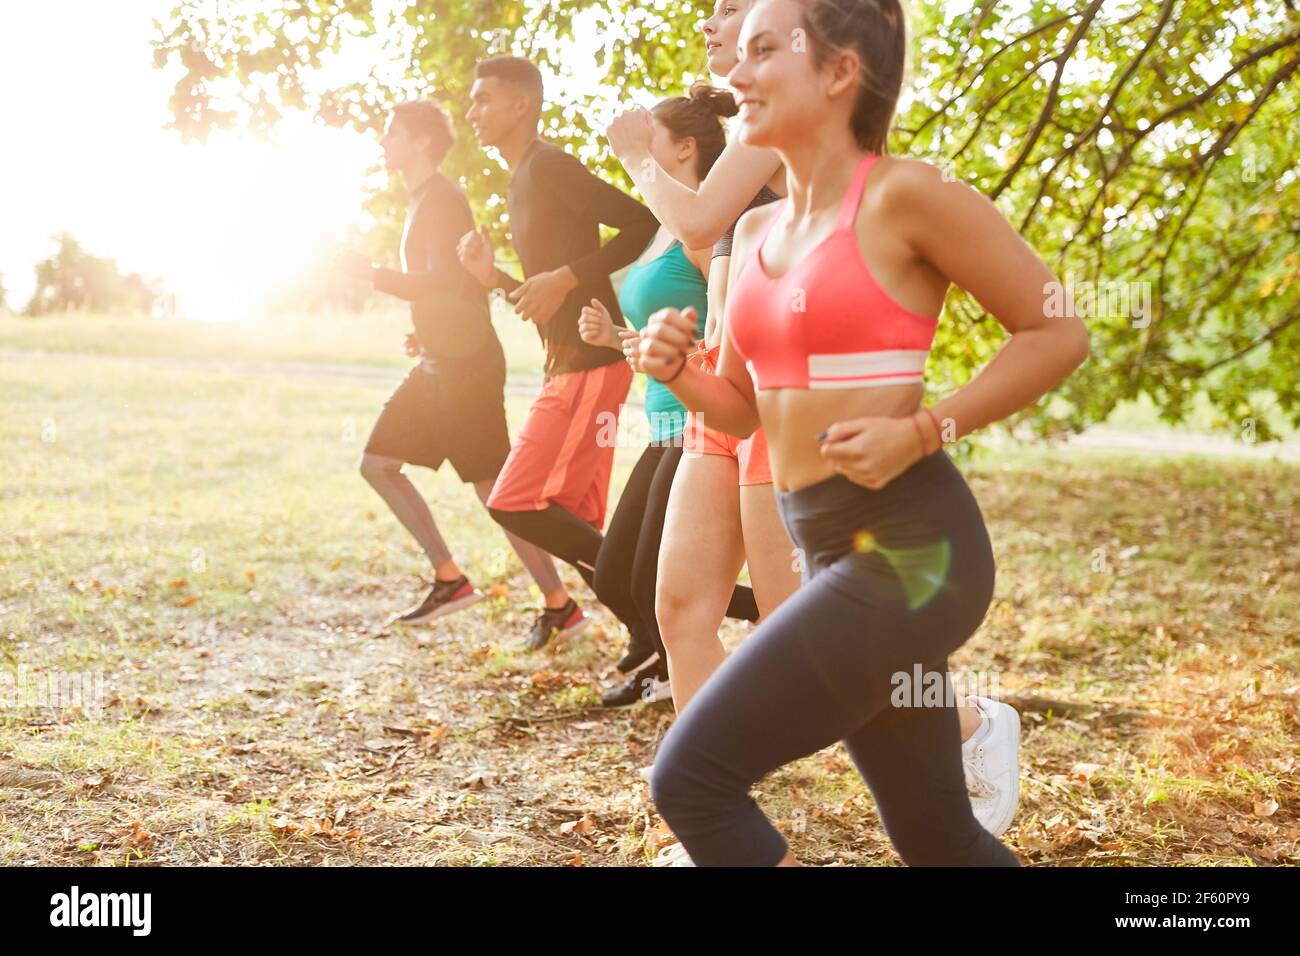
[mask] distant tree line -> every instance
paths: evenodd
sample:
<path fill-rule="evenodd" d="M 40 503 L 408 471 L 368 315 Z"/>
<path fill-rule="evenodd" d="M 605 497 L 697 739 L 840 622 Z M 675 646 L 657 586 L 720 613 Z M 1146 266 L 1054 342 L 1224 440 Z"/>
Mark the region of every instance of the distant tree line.
<path fill-rule="evenodd" d="M 72 235 L 64 233 L 56 237 L 57 248 L 54 254 L 38 263 L 35 268 L 36 287 L 25 313 L 32 316 L 75 311 L 94 312 L 150 312 L 162 293 L 158 283 L 136 273 L 123 274 L 118 268 L 115 260 L 90 254 Z"/>
<path fill-rule="evenodd" d="M 97 314 L 112 313 L 150 313 L 164 316 L 185 315 L 186 304 L 183 295 L 177 297 L 158 280 L 135 273 L 122 273 L 114 259 L 95 255 L 86 250 L 75 237 L 65 233 L 55 237 L 56 252 L 35 265 L 36 288 L 23 314 L 30 316 L 77 312 Z M 325 249 L 297 276 L 286 276 L 285 286 L 264 306 L 271 311 L 330 310 L 355 311 L 365 306 L 370 298 L 369 290 L 349 281 L 334 268 L 331 250 Z M 5 288 L 0 278 L 0 310 L 5 308 Z"/>

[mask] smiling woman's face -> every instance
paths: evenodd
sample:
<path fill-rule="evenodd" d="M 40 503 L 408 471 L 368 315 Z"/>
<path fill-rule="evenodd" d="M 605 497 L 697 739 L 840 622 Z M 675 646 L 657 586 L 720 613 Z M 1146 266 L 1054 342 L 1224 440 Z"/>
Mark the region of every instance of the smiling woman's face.
<path fill-rule="evenodd" d="M 736 65 L 739 34 L 746 15 L 754 4 L 754 0 L 716 0 L 714 14 L 701 26 L 706 40 L 706 55 L 709 72 L 718 77 L 726 77 Z"/>
<path fill-rule="evenodd" d="M 804 25 L 801 5 L 793 0 L 760 0 L 745 19 L 738 43 L 739 60 L 727 78 L 740 106 L 739 136 L 746 145 L 776 148 L 812 133 L 825 118 L 827 101 L 813 56 L 795 46 L 792 39 Z"/>

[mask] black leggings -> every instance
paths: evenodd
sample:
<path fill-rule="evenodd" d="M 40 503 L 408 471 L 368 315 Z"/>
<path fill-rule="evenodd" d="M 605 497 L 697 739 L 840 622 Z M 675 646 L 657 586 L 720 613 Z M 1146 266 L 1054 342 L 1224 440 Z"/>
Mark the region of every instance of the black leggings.
<path fill-rule="evenodd" d="M 650 791 L 661 814 L 697 865 L 776 865 L 787 853 L 787 844 L 749 795 L 754 783 L 777 768 L 842 740 L 871 792 L 883 824 L 902 860 L 909 865 L 1018 865 L 1014 855 L 976 822 L 965 785 L 955 700 L 951 694 L 926 697 L 910 686 L 919 674 L 923 684 L 947 674 L 947 658 L 978 628 L 992 598 L 995 573 L 992 551 L 978 504 L 951 460 L 941 450 L 920 461 L 881 490 L 871 491 L 839 475 L 777 497 L 782 517 L 804 563 L 804 585 L 771 614 L 716 671 L 668 732 L 655 760 Z"/>
<path fill-rule="evenodd" d="M 574 567 L 595 592 L 595 572 L 604 539 L 596 527 L 556 504 L 550 504 L 546 509 L 537 511 L 505 511 L 495 508 L 488 509 L 493 519 L 508 532 L 543 549 Z M 601 596 L 602 603 L 630 630 L 637 628 L 644 630 L 648 626 L 629 595 L 610 594 L 609 600 Z"/>
<path fill-rule="evenodd" d="M 607 607 L 634 605 L 646 626 L 645 634 L 663 661 L 667 660 L 655 614 L 658 559 L 670 493 L 683 448 L 672 444 L 650 444 L 643 452 L 621 493 L 596 562 L 594 591 Z M 736 584 L 726 615 L 736 619 L 755 621 L 759 616 L 752 589 Z"/>

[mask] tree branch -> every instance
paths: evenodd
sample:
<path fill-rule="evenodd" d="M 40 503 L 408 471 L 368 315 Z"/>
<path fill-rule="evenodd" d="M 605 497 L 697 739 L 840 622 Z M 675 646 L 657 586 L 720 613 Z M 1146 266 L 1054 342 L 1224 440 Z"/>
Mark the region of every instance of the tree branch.
<path fill-rule="evenodd" d="M 1217 369 L 1236 361 L 1255 349 L 1275 338 L 1287 328 L 1300 320 L 1300 312 L 1291 315 L 1257 339 L 1228 357 L 1215 362 L 1201 369 L 1195 373 L 1198 378 L 1206 376 Z"/>
<path fill-rule="evenodd" d="M 1042 178 L 1037 192 L 1022 220 L 1021 231 L 1025 231 L 1032 221 L 1049 182 L 1063 162 L 1070 157 L 1097 134 L 1114 108 L 1125 85 L 1136 73 L 1138 68 L 1155 45 L 1171 18 L 1175 0 L 1165 0 L 1158 19 L 1143 47 L 1116 81 L 1109 92 L 1103 109 L 1088 130 L 1075 138 Z"/>
<path fill-rule="evenodd" d="M 1003 178 L 990 194 L 990 199 L 996 199 L 1010 184 L 1031 153 L 1054 110 L 1058 98 L 1065 68 L 1069 60 L 1087 32 L 1105 0 L 1093 0 L 1072 34 L 1064 50 L 1056 58 L 1057 68 L 1038 120 L 1027 139 L 1023 148 Z"/>
<path fill-rule="evenodd" d="M 959 98 L 967 93 L 979 79 L 1005 51 L 1027 40 L 1040 33 L 1066 22 L 1073 17 L 1073 13 L 1069 13 L 1033 29 L 1012 40 L 1006 42 L 987 58 L 965 86 L 943 103 L 914 129 L 901 130 L 917 137 L 933 121 L 944 114 Z M 952 77 L 954 81 L 962 75 L 960 71 Z"/>

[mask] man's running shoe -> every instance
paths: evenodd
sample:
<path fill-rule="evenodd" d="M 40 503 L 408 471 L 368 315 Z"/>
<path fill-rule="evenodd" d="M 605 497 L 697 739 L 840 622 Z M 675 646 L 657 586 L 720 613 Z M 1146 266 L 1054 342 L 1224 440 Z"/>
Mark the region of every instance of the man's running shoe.
<path fill-rule="evenodd" d="M 666 666 L 656 657 L 653 662 L 643 667 L 632 675 L 622 684 L 602 696 L 602 707 L 621 707 L 633 705 L 641 701 L 650 702 L 662 701 L 671 698 L 671 687 Z"/>
<path fill-rule="evenodd" d="M 482 593 L 476 590 L 464 575 L 453 581 L 435 581 L 433 588 L 421 603 L 391 620 L 390 623 L 411 625 L 426 623 L 477 603 L 483 599 Z"/>
<path fill-rule="evenodd" d="M 1018 753 L 1020 724 L 1018 712 L 1007 704 L 987 698 L 971 696 L 968 700 L 990 724 L 982 735 L 978 729 L 972 739 L 962 743 L 963 768 L 973 811 L 979 823 L 995 837 L 1000 837 L 1010 825 L 1017 809 L 1019 794 L 1019 772 Z"/>
<path fill-rule="evenodd" d="M 520 646 L 521 651 L 535 651 L 547 646 L 551 641 L 577 634 L 586 629 L 590 622 L 571 597 L 564 607 L 553 609 L 545 608 L 535 622 L 528 637 Z"/>

